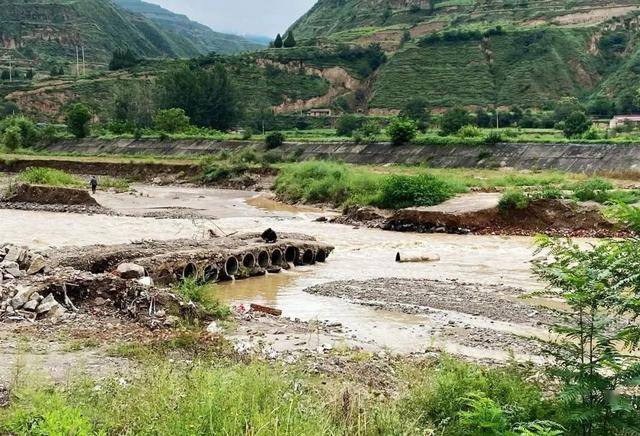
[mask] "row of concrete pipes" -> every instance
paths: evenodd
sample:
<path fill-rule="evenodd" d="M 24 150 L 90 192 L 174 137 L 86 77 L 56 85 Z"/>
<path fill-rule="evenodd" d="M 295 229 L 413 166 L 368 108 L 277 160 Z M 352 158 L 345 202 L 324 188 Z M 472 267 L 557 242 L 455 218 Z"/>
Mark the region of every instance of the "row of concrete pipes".
<path fill-rule="evenodd" d="M 150 277 L 158 284 L 166 284 L 185 279 L 195 279 L 202 283 L 210 283 L 227 280 L 240 279 L 262 275 L 268 272 L 277 273 L 284 269 L 288 269 L 293 266 L 312 265 L 317 262 L 325 263 L 333 248 L 315 243 L 305 243 L 300 246 L 292 245 L 277 247 L 261 247 L 223 254 L 218 253 L 212 256 L 192 254 L 181 255 L 177 254 L 153 257 L 139 262 L 147 271 Z"/>

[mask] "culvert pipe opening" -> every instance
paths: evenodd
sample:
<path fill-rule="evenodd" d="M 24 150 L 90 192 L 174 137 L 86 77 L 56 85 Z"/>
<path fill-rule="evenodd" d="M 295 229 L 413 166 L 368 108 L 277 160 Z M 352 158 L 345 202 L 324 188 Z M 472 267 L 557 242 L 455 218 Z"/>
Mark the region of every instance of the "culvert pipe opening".
<path fill-rule="evenodd" d="M 302 264 L 305 265 L 310 265 L 314 263 L 315 263 L 315 254 L 313 250 L 309 249 L 308 249 L 304 251 L 302 258 Z"/>
<path fill-rule="evenodd" d="M 274 249 L 271 253 L 271 264 L 275 266 L 279 266 L 282 264 L 283 258 L 283 254 L 281 250 L 279 249 Z"/>
<path fill-rule="evenodd" d="M 257 262 L 259 267 L 262 268 L 266 268 L 269 266 L 270 258 L 269 253 L 265 250 L 258 252 Z"/>
<path fill-rule="evenodd" d="M 296 262 L 299 256 L 299 249 L 293 246 L 287 246 L 285 250 L 284 255 L 285 261 L 289 263 L 293 263 Z"/>
<path fill-rule="evenodd" d="M 206 283 L 214 282 L 218 279 L 219 275 L 219 273 L 218 268 L 213 265 L 208 265 L 204 268 L 203 275 L 203 281 Z"/>
<path fill-rule="evenodd" d="M 318 262 L 323 263 L 326 261 L 327 257 L 327 252 L 323 249 L 319 249 L 316 254 L 316 256 L 315 260 Z"/>
<path fill-rule="evenodd" d="M 230 277 L 234 276 L 238 273 L 239 269 L 239 263 L 237 258 L 232 256 L 227 259 L 224 266 L 224 272 L 226 276 Z"/>
<path fill-rule="evenodd" d="M 256 263 L 256 259 L 254 255 L 251 253 L 246 253 L 243 258 L 242 263 L 245 268 L 251 268 L 255 267 Z"/>
<path fill-rule="evenodd" d="M 197 277 L 198 270 L 196 265 L 193 263 L 188 263 L 183 269 L 181 277 L 184 279 L 188 279 Z"/>

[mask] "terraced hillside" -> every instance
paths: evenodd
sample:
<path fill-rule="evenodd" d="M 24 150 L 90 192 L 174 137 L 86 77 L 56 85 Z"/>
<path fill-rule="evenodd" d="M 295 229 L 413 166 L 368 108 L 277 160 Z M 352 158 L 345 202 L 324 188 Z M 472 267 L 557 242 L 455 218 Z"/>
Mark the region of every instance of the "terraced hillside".
<path fill-rule="evenodd" d="M 389 61 L 378 69 L 366 83 L 369 108 L 384 112 L 400 108 L 409 95 L 424 97 L 435 107 L 448 107 L 458 104 L 470 106 L 503 105 L 539 106 L 563 96 L 570 95 L 588 99 L 597 95 L 605 95 L 614 99 L 621 93 L 634 93 L 640 71 L 640 54 L 638 47 L 640 0 L 610 0 L 605 2 L 589 0 L 321 0 L 291 27 L 297 38 L 316 44 L 357 44 L 363 46 L 378 44 L 388 53 Z"/>
<path fill-rule="evenodd" d="M 187 32 L 188 22 L 175 17 L 172 25 L 167 25 L 167 21 L 171 21 L 171 14 L 167 11 L 161 18 L 149 19 L 144 15 L 131 12 L 120 7 L 108 0 L 0 0 L 0 36 L 4 55 L 9 55 L 18 60 L 30 61 L 37 65 L 60 62 L 76 62 L 76 46 L 84 46 L 87 63 L 106 63 L 115 49 L 128 47 L 141 57 L 190 57 L 210 51 L 214 37 L 201 28 L 195 28 L 191 33 Z M 215 47 L 223 47 L 225 41 L 221 40 Z"/>
<path fill-rule="evenodd" d="M 240 36 L 216 32 L 206 26 L 191 20 L 184 15 L 174 13 L 157 5 L 138 0 L 113 0 L 116 4 L 127 10 L 144 16 L 157 25 L 164 29 L 168 29 L 177 34 L 182 36 L 194 44 L 200 53 L 207 53 L 213 51 L 224 54 L 235 53 L 256 50 L 264 48 L 264 46 L 246 39 Z"/>

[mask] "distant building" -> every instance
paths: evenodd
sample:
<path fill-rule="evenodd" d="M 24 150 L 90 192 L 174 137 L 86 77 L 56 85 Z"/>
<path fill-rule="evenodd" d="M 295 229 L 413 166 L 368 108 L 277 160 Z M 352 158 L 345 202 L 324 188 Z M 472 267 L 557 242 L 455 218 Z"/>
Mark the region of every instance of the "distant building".
<path fill-rule="evenodd" d="M 311 117 L 324 118 L 331 117 L 333 113 L 331 109 L 311 109 L 307 112 L 307 116 Z"/>
<path fill-rule="evenodd" d="M 621 115 L 619 116 L 615 116 L 610 120 L 609 125 L 609 129 L 615 129 L 620 126 L 625 125 L 631 124 L 635 127 L 640 125 L 640 115 Z"/>

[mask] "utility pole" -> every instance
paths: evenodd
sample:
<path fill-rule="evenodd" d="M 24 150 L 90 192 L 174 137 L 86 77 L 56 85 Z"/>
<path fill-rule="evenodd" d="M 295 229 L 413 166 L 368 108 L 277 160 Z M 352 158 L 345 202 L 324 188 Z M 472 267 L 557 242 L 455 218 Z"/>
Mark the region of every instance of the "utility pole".
<path fill-rule="evenodd" d="M 79 49 L 77 45 L 75 46 L 76 52 L 76 77 L 79 77 L 80 73 L 79 66 Z"/>
<path fill-rule="evenodd" d="M 82 46 L 82 75 L 85 76 L 86 74 L 85 54 L 84 46 Z"/>
<path fill-rule="evenodd" d="M 11 83 L 12 81 L 13 74 L 12 71 L 12 58 L 10 54 L 9 56 L 9 79 Z"/>

